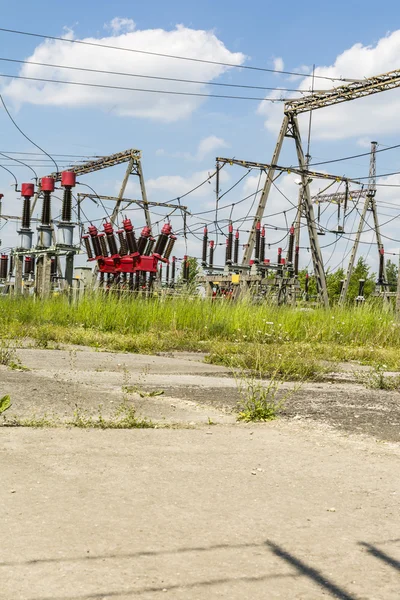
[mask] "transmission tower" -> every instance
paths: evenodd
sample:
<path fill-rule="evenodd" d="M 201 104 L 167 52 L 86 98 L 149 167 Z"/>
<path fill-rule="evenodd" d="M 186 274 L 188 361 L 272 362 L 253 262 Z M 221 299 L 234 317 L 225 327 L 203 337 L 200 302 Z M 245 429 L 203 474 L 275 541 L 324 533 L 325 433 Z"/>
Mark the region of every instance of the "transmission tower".
<path fill-rule="evenodd" d="M 303 113 L 378 93 L 400 87 L 400 69 L 383 74 L 357 81 L 329 90 L 312 93 L 308 96 L 291 100 L 285 103 L 283 120 L 271 161 L 271 165 L 267 172 L 267 176 L 253 223 L 247 246 L 244 253 L 243 264 L 248 266 L 254 248 L 257 223 L 262 220 L 280 154 L 285 137 L 294 138 L 299 165 L 301 170 L 302 186 L 304 190 L 303 208 L 308 228 L 313 265 L 320 298 L 326 308 L 329 304 L 325 274 L 315 223 L 313 205 L 311 197 L 308 178 L 306 174 L 306 163 L 298 124 L 297 115 Z"/>

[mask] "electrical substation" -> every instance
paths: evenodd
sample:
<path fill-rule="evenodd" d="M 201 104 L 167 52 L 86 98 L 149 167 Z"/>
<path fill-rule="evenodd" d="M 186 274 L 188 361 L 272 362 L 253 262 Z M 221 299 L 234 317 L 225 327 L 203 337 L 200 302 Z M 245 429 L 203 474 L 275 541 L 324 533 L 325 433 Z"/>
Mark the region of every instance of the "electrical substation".
<path fill-rule="evenodd" d="M 298 122 L 299 115 L 400 87 L 400 70 L 338 86 L 329 90 L 304 93 L 302 97 L 285 101 L 282 123 L 270 163 L 262 163 L 244 159 L 217 157 L 215 169 L 201 185 L 212 182 L 215 187 L 215 211 L 193 211 L 180 202 L 190 191 L 168 202 L 154 202 L 148 199 L 141 161 L 141 150 L 132 149 L 82 162 L 38 178 L 35 182 L 14 183 L 21 197 L 21 215 L 1 214 L 1 199 L 7 195 L 4 190 L 0 200 L 0 223 L 18 221 L 18 238 L 8 252 L 3 251 L 0 258 L 0 283 L 2 293 L 45 297 L 55 293 L 78 295 L 90 290 L 148 295 L 189 293 L 196 294 L 202 289 L 206 297 L 234 300 L 247 294 L 259 301 L 290 305 L 311 300 L 327 307 L 329 303 L 322 240 L 326 234 L 334 235 L 334 244 L 343 239 L 351 244 L 338 304 L 345 304 L 363 231 L 374 231 L 379 266 L 375 294 L 387 301 L 395 292 L 389 291 L 382 229 L 378 218 L 376 171 L 377 142 L 371 142 L 369 174 L 357 179 L 314 169 L 308 147 L 304 150 Z M 220 204 L 224 195 L 220 189 L 221 170 L 232 168 L 245 170 L 238 183 L 249 173 L 256 173 L 264 183 L 253 195 L 253 203 L 245 218 L 234 219 L 233 210 L 242 200 Z M 277 227 L 265 217 L 270 192 L 282 174 L 294 174 L 298 179 L 298 197 L 287 198 L 293 210 L 290 221 L 282 208 L 287 227 Z M 85 183 L 85 175 L 126 163 L 126 170 L 117 197 L 98 193 Z M 310 274 L 300 283 L 299 272 L 304 252 L 310 253 L 311 272 L 315 279 L 317 295 L 312 298 L 309 291 Z M 279 160 L 284 140 L 293 140 L 297 158 L 297 165 L 281 166 Z M 131 176 L 137 179 L 141 195 L 139 199 L 126 198 L 126 189 Z M 61 214 L 54 218 L 53 196 L 58 189 L 62 192 Z M 323 222 L 326 207 L 334 207 L 336 224 L 333 228 Z M 270 242 L 270 230 L 282 230 L 281 242 Z M 197 242 L 197 255 L 190 256 L 186 246 L 190 240 Z M 87 204 L 98 213 L 96 218 L 86 218 Z M 363 282 L 361 279 L 357 303 L 364 301 Z M 77 255 L 86 256 L 86 266 L 75 264 Z M 199 272 L 191 273 L 194 258 L 198 260 Z M 311 193 L 311 184 L 323 186 L 317 194 Z M 219 218 L 223 209 L 230 209 L 229 218 Z M 372 228 L 366 225 L 369 212 L 373 220 Z M 335 183 L 340 189 L 333 193 L 328 191 Z M 106 211 L 104 203 L 112 203 L 112 211 Z M 33 218 L 41 206 L 41 219 Z M 82 189 L 82 185 L 91 189 L 90 194 Z M 245 229 L 246 218 L 250 223 L 250 229 Z M 349 225 L 350 215 L 356 220 Z M 184 245 L 186 250 L 177 252 Z"/>

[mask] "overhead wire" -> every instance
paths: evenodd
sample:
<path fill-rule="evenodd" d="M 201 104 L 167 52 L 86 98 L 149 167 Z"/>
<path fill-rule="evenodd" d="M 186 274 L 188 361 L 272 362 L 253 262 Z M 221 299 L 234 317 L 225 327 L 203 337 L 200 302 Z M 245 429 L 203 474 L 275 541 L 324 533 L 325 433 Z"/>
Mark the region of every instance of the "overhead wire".
<path fill-rule="evenodd" d="M 295 93 L 308 94 L 317 91 L 321 92 L 326 90 L 304 90 L 297 88 L 288 88 L 238 84 L 219 82 L 185 79 L 174 77 L 170 77 L 131 73 L 117 71 L 113 71 L 68 65 L 45 63 L 29 60 L 15 59 L 0 57 L 0 61 L 12 63 L 23 64 L 76 71 L 119 76 L 135 77 L 140 78 L 191 84 L 216 86 L 233 88 L 252 89 L 268 91 L 277 91 Z"/>
<path fill-rule="evenodd" d="M 0 99 L 3 106 L 9 118 L 16 128 L 28 141 L 51 159 L 55 166 L 58 173 L 59 169 L 57 163 L 52 156 L 32 140 L 18 125 L 12 116 L 7 107 L 4 101 L 2 94 L 0 92 Z"/>
<path fill-rule="evenodd" d="M 301 73 L 293 71 L 288 71 L 276 69 L 271 69 L 264 67 L 259 67 L 248 65 L 244 65 L 204 59 L 175 55 L 152 51 L 116 46 L 109 44 L 103 44 L 96 42 L 92 42 L 42 34 L 34 32 L 30 32 L 6 28 L 0 28 L 3 32 L 46 39 L 87 46 L 97 47 L 142 54 L 147 55 L 206 64 L 212 64 L 227 67 L 238 68 L 248 70 L 298 76 L 299 77 L 312 77 L 311 73 Z M 354 79 L 339 77 L 332 77 L 319 75 L 315 75 L 315 78 L 332 81 L 352 82 L 357 82 L 361 79 Z"/>
<path fill-rule="evenodd" d="M 105 84 L 99 84 L 86 82 L 70 81 L 37 77 L 32 77 L 0 73 L 0 77 L 11 79 L 15 79 L 67 85 L 74 86 L 80 86 L 94 88 L 120 90 L 125 91 L 172 95 L 197 97 L 230 99 L 239 100 L 247 100 L 261 102 L 269 102 L 273 103 L 278 102 L 285 102 L 286 98 L 272 98 L 243 96 L 239 96 L 224 94 L 215 94 L 195 92 L 188 92 L 173 90 L 160 90 L 144 88 L 136 88 Z"/>

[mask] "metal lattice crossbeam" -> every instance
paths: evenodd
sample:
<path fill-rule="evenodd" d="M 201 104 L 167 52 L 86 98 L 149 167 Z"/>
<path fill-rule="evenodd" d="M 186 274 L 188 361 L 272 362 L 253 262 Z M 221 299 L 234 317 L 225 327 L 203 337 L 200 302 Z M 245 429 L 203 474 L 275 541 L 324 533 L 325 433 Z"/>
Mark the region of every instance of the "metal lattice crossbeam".
<path fill-rule="evenodd" d="M 131 159 L 135 161 L 140 161 L 141 157 L 141 150 L 130 149 L 128 150 L 100 158 L 92 161 L 88 161 L 83 164 L 74 166 L 65 170 L 74 172 L 77 176 L 90 173 L 130 161 Z M 55 172 L 48 175 L 57 181 L 61 181 L 61 172 Z"/>
<path fill-rule="evenodd" d="M 335 193 L 316 195 L 311 198 L 314 204 L 330 203 L 335 204 L 344 204 L 346 200 L 346 192 L 339 192 Z M 368 193 L 368 189 L 363 189 L 361 190 L 357 190 L 349 191 L 347 198 L 348 201 L 357 201 L 366 197 Z"/>
<path fill-rule="evenodd" d="M 387 73 L 367 78 L 363 80 L 354 82 L 325 91 L 315 92 L 307 97 L 294 99 L 286 102 L 284 110 L 286 114 L 292 113 L 297 114 L 310 111 L 367 96 L 400 87 L 400 70 L 395 70 Z"/>

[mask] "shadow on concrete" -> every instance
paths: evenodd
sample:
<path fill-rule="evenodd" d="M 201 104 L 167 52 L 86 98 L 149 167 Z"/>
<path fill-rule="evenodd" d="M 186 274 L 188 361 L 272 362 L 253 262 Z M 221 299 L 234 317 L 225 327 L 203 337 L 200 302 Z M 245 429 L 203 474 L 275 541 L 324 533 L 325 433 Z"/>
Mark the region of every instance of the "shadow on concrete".
<path fill-rule="evenodd" d="M 198 587 L 211 587 L 216 585 L 220 585 L 228 583 L 254 583 L 283 578 L 296 578 L 296 574 L 272 574 L 260 576 L 248 576 L 229 578 L 223 578 L 212 580 L 200 581 L 187 584 L 168 585 L 148 587 L 115 591 L 106 591 L 74 596 L 43 596 L 32 598 L 32 600 L 103 600 L 107 598 L 130 595 L 135 596 L 166 591 L 168 592 L 176 590 L 189 590 Z"/>
<path fill-rule="evenodd" d="M 375 546 L 364 542 L 360 542 L 361 546 L 367 549 L 368 553 L 389 565 L 394 568 L 400 571 L 400 562 L 392 557 L 386 553 L 382 551 Z"/>
<path fill-rule="evenodd" d="M 147 557 L 153 557 L 163 555 L 170 555 L 183 553 L 202 552 L 208 552 L 214 550 L 222 550 L 252 548 L 265 548 L 265 544 L 243 543 L 245 544 L 219 544 L 208 546 L 186 547 L 169 550 L 140 551 L 131 553 L 105 554 L 95 555 L 90 554 L 72 557 L 48 558 L 44 558 L 21 561 L 0 562 L 0 567 L 25 566 L 31 566 L 37 564 L 73 562 L 112 559 L 123 559 Z"/>
<path fill-rule="evenodd" d="M 274 554 L 292 566 L 298 571 L 299 575 L 306 576 L 334 597 L 343 600 L 357 600 L 355 596 L 353 596 L 323 575 L 320 571 L 308 565 L 303 561 L 288 552 L 278 545 L 270 541 L 266 541 L 266 546 L 271 549 Z"/>

